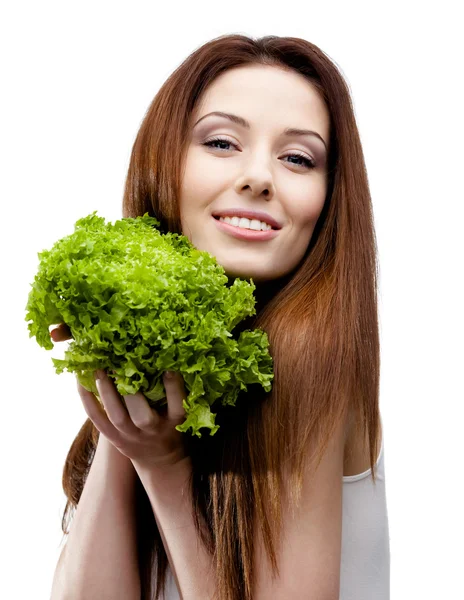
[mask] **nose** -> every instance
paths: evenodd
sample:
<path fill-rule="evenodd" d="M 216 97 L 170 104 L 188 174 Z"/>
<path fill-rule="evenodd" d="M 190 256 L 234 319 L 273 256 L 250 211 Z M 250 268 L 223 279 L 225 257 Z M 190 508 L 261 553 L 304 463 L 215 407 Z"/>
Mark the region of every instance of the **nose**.
<path fill-rule="evenodd" d="M 274 195 L 274 186 L 270 174 L 264 172 L 261 174 L 253 173 L 248 172 L 240 177 L 236 182 L 235 191 L 239 194 L 244 190 L 250 189 L 253 196 L 256 197 L 263 195 L 269 199 Z"/>

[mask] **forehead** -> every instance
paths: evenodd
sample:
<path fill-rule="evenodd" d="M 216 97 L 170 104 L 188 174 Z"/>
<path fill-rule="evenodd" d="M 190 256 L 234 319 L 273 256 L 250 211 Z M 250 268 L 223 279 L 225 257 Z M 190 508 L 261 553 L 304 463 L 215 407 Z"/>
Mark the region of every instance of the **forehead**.
<path fill-rule="evenodd" d="M 228 70 L 220 75 L 208 86 L 195 109 L 192 119 L 192 125 L 204 115 L 215 110 L 237 114 L 250 122 L 252 129 L 268 128 L 274 126 L 279 130 L 289 127 L 314 128 L 328 141 L 330 120 L 326 105 L 315 88 L 304 76 L 297 72 L 276 67 L 257 65 L 251 65 Z M 212 120 L 220 117 L 207 117 Z"/>

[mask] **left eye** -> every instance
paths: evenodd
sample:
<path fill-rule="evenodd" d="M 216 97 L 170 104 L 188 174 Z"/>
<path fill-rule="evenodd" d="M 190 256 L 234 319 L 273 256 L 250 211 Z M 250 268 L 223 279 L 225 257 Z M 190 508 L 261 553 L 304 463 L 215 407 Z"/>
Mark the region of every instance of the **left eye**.
<path fill-rule="evenodd" d="M 315 164 L 313 160 L 300 153 L 294 153 L 289 155 L 284 156 L 283 158 L 296 158 L 302 160 L 306 168 L 310 169 L 315 168 Z M 233 147 L 237 149 L 237 145 L 230 141 L 222 138 L 215 138 L 203 143 L 204 146 L 212 147 L 216 144 L 225 144 Z M 220 150 L 227 151 L 227 148 L 216 148 Z M 295 166 L 302 166 L 292 162 L 291 164 L 295 164 Z"/>

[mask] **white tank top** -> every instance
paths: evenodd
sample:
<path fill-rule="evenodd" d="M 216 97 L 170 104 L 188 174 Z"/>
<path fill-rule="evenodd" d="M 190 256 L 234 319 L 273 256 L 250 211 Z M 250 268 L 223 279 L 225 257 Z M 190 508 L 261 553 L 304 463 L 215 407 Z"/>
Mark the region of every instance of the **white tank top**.
<path fill-rule="evenodd" d="M 342 540 L 341 557 L 340 590 L 339 600 L 390 600 L 390 563 L 389 530 L 386 497 L 384 461 L 384 433 L 382 420 L 382 436 L 381 447 L 376 464 L 377 481 L 375 489 L 370 474 L 370 469 L 360 474 L 343 477 Z M 168 564 L 165 596 L 160 596 L 161 600 L 180 600 L 171 569 Z M 155 573 L 153 581 L 157 580 Z"/>
<path fill-rule="evenodd" d="M 375 488 L 371 478 L 371 469 L 356 475 L 343 477 L 342 553 L 340 579 L 340 600 L 390 600 L 390 558 L 389 529 L 386 496 L 384 458 L 384 433 L 382 418 L 382 435 L 381 448 L 375 466 L 377 477 Z"/>

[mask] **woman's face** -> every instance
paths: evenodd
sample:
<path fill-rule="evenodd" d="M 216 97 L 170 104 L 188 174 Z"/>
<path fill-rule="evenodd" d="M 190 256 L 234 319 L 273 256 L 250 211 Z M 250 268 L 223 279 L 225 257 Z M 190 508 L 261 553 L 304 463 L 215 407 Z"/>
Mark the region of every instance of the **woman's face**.
<path fill-rule="evenodd" d="M 180 206 L 182 231 L 196 248 L 211 253 L 230 277 L 252 278 L 256 283 L 279 278 L 293 270 L 304 256 L 325 200 L 327 187 L 326 165 L 328 156 L 329 112 L 309 82 L 296 72 L 288 72 L 274 67 L 253 65 L 230 70 L 221 75 L 209 86 L 192 116 L 191 138 L 182 179 Z M 270 215 L 281 227 L 267 235 L 269 239 L 242 239 L 236 236 L 248 231 L 232 225 L 224 227 L 212 215 L 230 209 L 257 211 Z M 249 128 L 224 117 L 209 114 L 214 110 L 234 115 L 248 122 Z M 286 128 L 310 130 L 319 135 L 285 135 Z M 222 139 L 208 146 L 204 145 L 217 137 Z M 313 163 L 314 167 L 309 167 L 305 159 Z M 304 157 L 291 156 L 297 153 Z"/>

